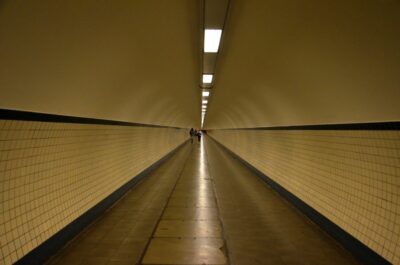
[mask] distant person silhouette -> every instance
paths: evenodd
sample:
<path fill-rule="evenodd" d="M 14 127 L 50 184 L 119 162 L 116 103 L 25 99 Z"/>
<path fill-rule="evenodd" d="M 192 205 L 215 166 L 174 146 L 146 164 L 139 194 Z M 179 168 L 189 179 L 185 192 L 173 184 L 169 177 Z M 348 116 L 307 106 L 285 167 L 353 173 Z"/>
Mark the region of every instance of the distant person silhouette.
<path fill-rule="evenodd" d="M 191 128 L 189 133 L 190 135 L 191 144 L 193 144 L 193 138 L 196 132 L 195 131 L 193 128 Z"/>
<path fill-rule="evenodd" d="M 197 133 L 198 141 L 199 142 L 200 142 L 202 134 L 200 129 Z"/>

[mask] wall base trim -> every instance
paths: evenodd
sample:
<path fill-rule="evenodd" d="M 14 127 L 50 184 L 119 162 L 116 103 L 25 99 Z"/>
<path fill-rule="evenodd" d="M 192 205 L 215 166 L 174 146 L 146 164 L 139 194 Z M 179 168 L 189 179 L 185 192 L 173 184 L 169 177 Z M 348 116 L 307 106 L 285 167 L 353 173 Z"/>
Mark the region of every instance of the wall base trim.
<path fill-rule="evenodd" d="M 289 191 L 253 166 L 217 140 L 210 136 L 210 138 L 225 150 L 229 154 L 247 167 L 266 183 L 269 186 L 298 209 L 322 229 L 332 237 L 340 244 L 351 253 L 360 261 L 364 264 L 369 265 L 390 265 L 391 263 L 357 239 L 327 218 Z"/>
<path fill-rule="evenodd" d="M 188 142 L 187 140 L 171 151 L 123 185 L 97 204 L 52 236 L 34 249 L 32 250 L 23 257 L 14 263 L 16 265 L 38 265 L 42 264 L 59 251 L 64 245 L 75 237 L 100 216 L 115 203 L 126 193 L 131 189 L 174 154 Z"/>

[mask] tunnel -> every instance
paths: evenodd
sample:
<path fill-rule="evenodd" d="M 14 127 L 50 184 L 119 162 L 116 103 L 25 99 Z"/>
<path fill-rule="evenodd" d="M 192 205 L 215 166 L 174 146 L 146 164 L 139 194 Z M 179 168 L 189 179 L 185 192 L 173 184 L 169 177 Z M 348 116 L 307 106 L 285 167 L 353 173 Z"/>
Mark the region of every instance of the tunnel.
<path fill-rule="evenodd" d="M 157 0 L 0 0 L 0 264 L 119 265 L 149 264 L 190 265 L 253 265 L 262 264 L 285 265 L 400 264 L 400 0 Z"/>

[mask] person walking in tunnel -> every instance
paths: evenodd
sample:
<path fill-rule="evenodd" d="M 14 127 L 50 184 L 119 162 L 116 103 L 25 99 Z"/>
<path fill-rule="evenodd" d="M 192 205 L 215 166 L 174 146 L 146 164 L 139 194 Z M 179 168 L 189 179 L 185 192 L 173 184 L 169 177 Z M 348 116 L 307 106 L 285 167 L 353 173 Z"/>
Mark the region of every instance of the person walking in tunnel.
<path fill-rule="evenodd" d="M 195 130 L 192 128 L 191 128 L 189 133 L 190 135 L 191 144 L 193 144 L 193 138 L 195 134 Z"/>
<path fill-rule="evenodd" d="M 198 142 L 200 142 L 201 138 L 202 135 L 201 130 L 198 130 L 197 132 Z"/>

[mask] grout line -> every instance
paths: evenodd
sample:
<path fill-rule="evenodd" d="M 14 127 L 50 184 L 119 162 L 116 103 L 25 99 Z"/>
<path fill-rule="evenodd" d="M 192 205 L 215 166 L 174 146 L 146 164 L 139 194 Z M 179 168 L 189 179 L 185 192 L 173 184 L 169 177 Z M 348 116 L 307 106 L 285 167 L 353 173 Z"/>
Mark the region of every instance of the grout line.
<path fill-rule="evenodd" d="M 190 151 L 185 160 L 177 178 L 171 191 L 171 192 L 168 197 L 164 208 L 161 213 L 157 221 L 146 245 L 143 251 L 139 260 L 138 264 L 142 264 L 143 260 L 152 240 L 155 238 L 154 236 L 157 229 L 160 223 L 165 212 L 169 202 L 182 175 L 186 166 L 188 160 L 193 149 L 192 145 L 190 145 Z"/>
<path fill-rule="evenodd" d="M 208 154 L 208 152 L 204 141 L 205 137 L 203 137 L 203 142 L 206 160 L 208 174 L 212 182 L 214 197 L 216 204 L 218 219 L 220 223 L 222 232 L 222 237 L 224 244 L 224 250 L 226 254 L 227 261 L 227 265 L 232 264 L 231 261 L 230 253 L 228 247 L 225 230 L 224 228 L 224 224 L 221 217 L 220 212 L 220 208 L 217 195 L 215 183 L 210 169 L 212 168 L 211 163 L 209 163 Z"/>

